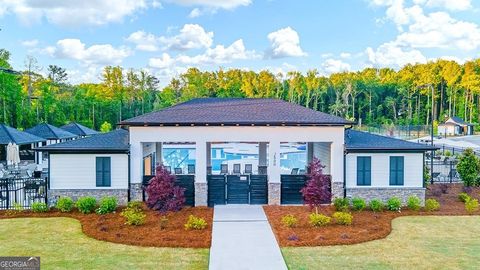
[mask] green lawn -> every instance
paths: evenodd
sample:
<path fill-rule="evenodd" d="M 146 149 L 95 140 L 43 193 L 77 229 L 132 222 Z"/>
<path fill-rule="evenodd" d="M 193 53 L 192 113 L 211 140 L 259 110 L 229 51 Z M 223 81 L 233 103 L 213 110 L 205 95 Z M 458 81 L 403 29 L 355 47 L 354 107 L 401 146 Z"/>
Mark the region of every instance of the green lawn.
<path fill-rule="evenodd" d="M 100 241 L 87 237 L 82 233 L 80 224 L 77 220 L 68 218 L 20 218 L 0 220 L 0 256 L 40 256 L 42 269 L 208 269 L 208 249 L 164 248 L 152 248 L 131 246 Z"/>
<path fill-rule="evenodd" d="M 303 248 L 283 248 L 282 251 L 285 259 L 290 269 L 478 269 L 480 262 L 480 216 L 458 216 L 442 217 L 436 216 L 418 217 L 402 217 L 393 220 L 393 231 L 387 238 L 360 244 L 345 246 L 338 246 Z"/>

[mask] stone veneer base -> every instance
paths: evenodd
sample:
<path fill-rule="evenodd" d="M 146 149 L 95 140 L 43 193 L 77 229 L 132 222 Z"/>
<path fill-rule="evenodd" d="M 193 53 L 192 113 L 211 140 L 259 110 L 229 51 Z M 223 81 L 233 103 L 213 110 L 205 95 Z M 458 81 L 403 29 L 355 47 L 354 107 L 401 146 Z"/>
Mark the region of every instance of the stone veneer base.
<path fill-rule="evenodd" d="M 268 205 L 280 205 L 281 199 L 281 183 L 270 183 L 272 182 L 268 183 Z"/>
<path fill-rule="evenodd" d="M 207 206 L 208 198 L 208 187 L 206 182 L 195 182 L 195 206 Z"/>
<path fill-rule="evenodd" d="M 97 199 L 97 201 L 104 197 L 109 196 L 113 196 L 117 198 L 119 205 L 126 205 L 128 201 L 128 189 L 49 189 L 48 192 L 48 201 L 50 205 L 54 205 L 60 196 L 61 197 L 67 196 L 76 201 L 78 198 L 86 196 L 91 196 Z"/>
<path fill-rule="evenodd" d="M 354 197 L 359 197 L 364 199 L 368 202 L 374 199 L 379 199 L 385 202 L 392 197 L 397 197 L 401 199 L 403 204 L 405 205 L 407 201 L 409 196 L 417 196 L 421 201 L 421 205 L 423 206 L 425 202 L 425 188 L 414 188 L 404 187 L 400 188 L 394 187 L 376 188 L 378 187 L 364 188 L 346 188 L 347 197 L 353 198 Z"/>

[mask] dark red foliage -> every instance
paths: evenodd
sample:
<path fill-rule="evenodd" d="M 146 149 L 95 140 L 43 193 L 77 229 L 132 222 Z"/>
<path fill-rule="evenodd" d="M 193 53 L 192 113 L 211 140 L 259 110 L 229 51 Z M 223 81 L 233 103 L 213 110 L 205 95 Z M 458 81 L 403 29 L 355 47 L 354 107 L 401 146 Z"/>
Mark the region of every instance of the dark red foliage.
<path fill-rule="evenodd" d="M 323 169 L 324 167 L 321 163 L 319 159 L 316 158 L 315 157 L 308 167 L 307 182 L 305 187 L 300 190 L 302 194 L 305 202 L 307 204 L 312 208 L 316 208 L 322 204 L 329 203 L 331 199 L 331 180 L 330 176 L 323 173 Z"/>
<path fill-rule="evenodd" d="M 149 207 L 154 210 L 157 210 L 163 213 L 169 211 L 177 211 L 181 210 L 185 202 L 185 198 L 184 193 L 185 189 L 175 185 L 175 177 L 171 173 L 166 170 L 164 166 L 161 165 L 156 168 L 156 175 L 150 180 L 148 185 L 145 189 L 148 197 L 146 202 Z"/>

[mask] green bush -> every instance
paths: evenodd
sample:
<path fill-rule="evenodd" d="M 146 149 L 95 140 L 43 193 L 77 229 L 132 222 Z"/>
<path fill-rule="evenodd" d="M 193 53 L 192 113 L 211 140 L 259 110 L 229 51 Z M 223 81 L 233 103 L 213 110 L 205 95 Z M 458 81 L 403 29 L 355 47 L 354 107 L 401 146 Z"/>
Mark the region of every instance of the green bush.
<path fill-rule="evenodd" d="M 465 208 L 468 213 L 471 214 L 478 210 L 479 206 L 478 200 L 470 198 L 470 199 L 465 202 Z"/>
<path fill-rule="evenodd" d="M 57 202 L 55 206 L 56 208 L 57 209 L 62 212 L 71 212 L 75 204 L 73 200 L 69 197 L 60 197 Z"/>
<path fill-rule="evenodd" d="M 186 224 L 184 225 L 186 230 L 202 230 L 206 228 L 207 227 L 207 223 L 204 219 L 199 217 L 195 217 L 194 215 L 190 215 L 188 219 Z"/>
<path fill-rule="evenodd" d="M 141 201 L 131 201 L 127 203 L 127 208 L 140 209 L 142 210 L 143 208 L 143 202 Z"/>
<path fill-rule="evenodd" d="M 281 221 L 284 226 L 291 228 L 296 227 L 298 223 L 298 219 L 293 215 L 289 214 L 282 217 Z"/>
<path fill-rule="evenodd" d="M 366 203 L 364 199 L 360 198 L 353 198 L 352 201 L 352 206 L 353 210 L 357 211 L 361 211 L 365 209 L 366 207 Z"/>
<path fill-rule="evenodd" d="M 12 205 L 13 210 L 17 212 L 25 211 L 24 210 L 24 209 L 22 205 L 23 204 L 17 203 L 19 202 L 14 202 Z"/>
<path fill-rule="evenodd" d="M 416 196 L 410 196 L 407 201 L 407 205 L 410 210 L 416 211 L 420 210 L 421 206 L 421 199 Z"/>
<path fill-rule="evenodd" d="M 387 209 L 391 211 L 400 211 L 401 209 L 401 204 L 402 206 L 401 200 L 397 197 L 392 197 L 387 200 Z"/>
<path fill-rule="evenodd" d="M 353 217 L 350 213 L 344 212 L 336 212 L 332 215 L 335 220 L 337 224 L 342 225 L 351 225 L 353 221 Z"/>
<path fill-rule="evenodd" d="M 124 217 L 125 217 L 126 220 L 125 224 L 130 225 L 137 226 L 141 225 L 145 223 L 146 215 L 147 214 L 144 214 L 143 210 L 134 208 L 127 207 L 122 211 L 120 215 Z"/>
<path fill-rule="evenodd" d="M 111 213 L 115 211 L 117 207 L 117 198 L 112 196 L 106 196 L 108 197 L 104 197 L 100 200 L 99 207 L 96 211 L 97 214 L 104 214 Z"/>
<path fill-rule="evenodd" d="M 431 212 L 431 211 L 435 211 L 439 210 L 440 206 L 440 204 L 437 200 L 433 199 L 427 199 L 425 203 L 425 210 Z"/>
<path fill-rule="evenodd" d="M 471 198 L 467 193 L 463 192 L 461 193 L 459 193 L 458 198 L 460 201 L 465 203 L 466 202 Z"/>
<path fill-rule="evenodd" d="M 33 203 L 32 204 L 32 211 L 36 213 L 43 213 L 48 211 L 49 210 L 47 204 L 43 202 L 35 202 Z"/>
<path fill-rule="evenodd" d="M 91 213 L 95 210 L 96 206 L 97 203 L 95 198 L 93 197 L 88 196 L 86 197 L 82 197 L 77 200 L 76 205 L 77 208 L 81 213 L 86 214 Z"/>
<path fill-rule="evenodd" d="M 369 204 L 370 209 L 374 212 L 382 212 L 385 207 L 384 203 L 380 200 L 378 199 L 374 199 L 370 201 Z"/>
<path fill-rule="evenodd" d="M 449 150 L 445 150 L 444 154 L 447 158 L 448 157 L 452 156 L 452 154 Z"/>
<path fill-rule="evenodd" d="M 331 221 L 331 218 L 325 215 L 316 213 L 311 213 L 309 216 L 309 223 L 314 227 L 320 227 L 328 225 Z"/>
<path fill-rule="evenodd" d="M 335 198 L 333 203 L 336 210 L 339 211 L 348 211 L 349 207 L 349 203 L 350 203 L 348 198 Z"/>

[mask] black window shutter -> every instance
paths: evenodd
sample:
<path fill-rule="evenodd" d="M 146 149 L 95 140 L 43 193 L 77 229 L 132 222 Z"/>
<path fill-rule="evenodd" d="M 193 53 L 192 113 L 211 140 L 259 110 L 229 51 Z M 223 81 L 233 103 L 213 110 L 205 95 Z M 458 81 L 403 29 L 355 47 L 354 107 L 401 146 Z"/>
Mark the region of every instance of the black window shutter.
<path fill-rule="evenodd" d="M 106 157 L 104 158 L 103 169 L 103 185 L 106 186 L 111 186 L 111 159 L 110 157 Z"/>
<path fill-rule="evenodd" d="M 101 157 L 96 157 L 96 186 L 102 186 L 103 182 L 103 161 Z"/>
<path fill-rule="evenodd" d="M 365 157 L 364 160 L 364 185 L 370 186 L 371 184 L 371 157 Z"/>

